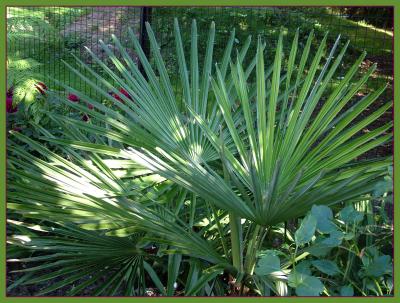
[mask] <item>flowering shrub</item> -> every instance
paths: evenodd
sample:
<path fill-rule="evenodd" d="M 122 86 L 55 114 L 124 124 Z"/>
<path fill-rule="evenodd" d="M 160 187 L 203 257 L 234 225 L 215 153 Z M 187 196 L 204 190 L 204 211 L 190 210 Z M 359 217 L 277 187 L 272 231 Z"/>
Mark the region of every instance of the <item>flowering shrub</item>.
<path fill-rule="evenodd" d="M 73 102 L 78 102 L 80 100 L 79 97 L 73 94 L 69 94 L 68 97 L 69 100 Z"/>

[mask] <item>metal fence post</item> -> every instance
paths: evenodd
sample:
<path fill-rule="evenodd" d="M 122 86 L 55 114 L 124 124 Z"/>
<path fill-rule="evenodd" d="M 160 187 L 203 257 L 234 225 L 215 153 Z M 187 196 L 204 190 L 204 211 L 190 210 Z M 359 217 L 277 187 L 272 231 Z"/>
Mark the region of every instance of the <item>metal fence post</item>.
<path fill-rule="evenodd" d="M 140 21 L 140 36 L 139 38 L 140 44 L 146 57 L 149 58 L 150 50 L 149 45 L 149 41 L 147 33 L 145 23 L 151 21 L 151 17 L 152 9 L 151 7 L 143 7 L 141 8 Z M 146 76 L 142 64 L 138 60 L 139 69 L 144 76 L 145 78 Z"/>

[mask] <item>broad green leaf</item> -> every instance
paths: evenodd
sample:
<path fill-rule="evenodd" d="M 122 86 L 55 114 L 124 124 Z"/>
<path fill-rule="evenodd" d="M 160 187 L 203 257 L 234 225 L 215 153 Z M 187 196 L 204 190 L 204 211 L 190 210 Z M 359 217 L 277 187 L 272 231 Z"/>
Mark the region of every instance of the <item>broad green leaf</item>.
<path fill-rule="evenodd" d="M 393 190 L 393 182 L 392 177 L 388 176 L 385 176 L 382 181 L 379 182 L 375 185 L 373 193 L 374 197 L 378 197 L 377 198 L 381 197 L 386 193 L 392 192 Z"/>
<path fill-rule="evenodd" d="M 355 210 L 353 206 L 354 205 L 349 205 L 341 210 L 339 213 L 339 219 L 343 220 L 345 223 L 350 224 L 356 224 L 362 221 L 364 217 L 363 213 L 360 212 Z"/>
<path fill-rule="evenodd" d="M 333 219 L 333 215 L 332 210 L 328 207 L 324 205 L 313 205 L 312 209 L 311 210 L 311 214 L 316 218 L 317 222 L 317 230 L 321 232 L 322 233 L 329 233 L 334 230 L 336 230 L 336 226 L 335 225 L 332 221 Z"/>
<path fill-rule="evenodd" d="M 391 274 L 392 272 L 392 266 L 391 257 L 388 255 L 382 255 L 384 256 L 375 257 L 372 262 L 367 265 L 363 270 L 362 274 L 364 275 L 362 276 L 373 277 L 378 278 L 386 274 Z"/>
<path fill-rule="evenodd" d="M 340 244 L 340 242 L 338 242 L 337 238 L 333 238 L 329 237 L 330 238 L 326 238 L 323 236 L 318 236 L 314 242 L 310 246 L 305 249 L 305 251 L 310 253 L 312 255 L 318 257 L 322 257 L 327 255 L 332 249 L 333 248 Z"/>
<path fill-rule="evenodd" d="M 295 272 L 291 272 L 288 277 L 288 282 L 289 286 L 295 288 L 296 294 L 299 296 L 320 296 L 324 288 L 324 286 L 321 281 L 317 278 L 313 276 L 308 275 L 301 273 Z"/>
<path fill-rule="evenodd" d="M 346 234 L 345 232 L 344 239 L 346 240 L 350 240 L 354 238 L 355 236 L 356 235 L 352 232 L 347 232 Z"/>
<path fill-rule="evenodd" d="M 296 265 L 296 272 L 299 273 L 307 275 L 312 275 L 310 267 L 311 265 L 311 261 L 307 260 L 304 260 L 297 264 Z"/>
<path fill-rule="evenodd" d="M 315 267 L 320 271 L 328 275 L 334 276 L 340 273 L 340 271 L 336 263 L 330 260 L 315 260 L 311 262 L 314 267 Z"/>
<path fill-rule="evenodd" d="M 295 241 L 297 246 L 301 246 L 311 241 L 311 240 L 314 235 L 316 229 L 317 223 L 317 221 L 315 217 L 310 213 L 302 220 L 300 226 L 295 233 Z"/>
<path fill-rule="evenodd" d="M 345 285 L 340 288 L 340 296 L 352 296 L 350 297 L 354 296 L 354 290 L 352 286 L 350 285 Z"/>
<path fill-rule="evenodd" d="M 335 230 L 330 233 L 329 237 L 323 240 L 323 243 L 327 245 L 334 246 L 338 246 L 341 244 L 345 234 L 341 231 L 337 230 Z"/>
<path fill-rule="evenodd" d="M 265 251 L 261 256 L 258 261 L 255 269 L 255 273 L 262 276 L 267 275 L 274 272 L 280 271 L 280 261 L 279 257 L 275 255 L 275 254 L 268 251 Z"/>

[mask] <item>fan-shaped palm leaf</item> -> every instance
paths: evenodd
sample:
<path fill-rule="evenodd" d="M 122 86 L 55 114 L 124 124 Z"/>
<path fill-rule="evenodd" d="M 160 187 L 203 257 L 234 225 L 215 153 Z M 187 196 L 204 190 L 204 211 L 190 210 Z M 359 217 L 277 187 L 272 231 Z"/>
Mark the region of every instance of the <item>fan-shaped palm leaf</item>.
<path fill-rule="evenodd" d="M 187 255 L 214 264 L 220 263 L 232 273 L 253 274 L 257 250 L 267 227 L 305 214 L 314 204 L 331 205 L 341 202 L 364 200 L 390 163 L 390 158 L 357 163 L 357 157 L 391 139 L 391 122 L 368 133 L 359 135 L 360 131 L 387 111 L 392 104 L 387 103 L 359 122 L 357 117 L 381 95 L 384 87 L 355 102 L 350 108 L 346 107 L 374 71 L 375 65 L 357 80 L 357 70 L 365 55 L 361 55 L 336 87 L 329 86 L 345 54 L 348 43 L 339 51 L 339 37 L 327 55 L 327 34 L 322 40 L 314 55 L 311 49 L 313 32 L 308 36 L 304 49 L 300 50 L 298 32 L 294 38 L 287 63 L 283 57 L 284 34 L 280 33 L 273 61 L 268 69 L 264 60 L 265 44 L 258 38 L 256 57 L 245 60 L 251 39 L 232 57 L 234 31 L 229 38 L 223 58 L 219 61 L 213 58 L 215 26 L 211 24 L 203 65 L 199 61 L 196 21 L 192 24 L 190 58 L 186 58 L 178 22 L 174 22 L 177 58 L 183 95 L 175 94 L 154 33 L 148 23 L 147 27 L 154 64 L 146 57 L 134 33 L 130 32 L 131 41 L 145 72 L 143 76 L 120 42 L 114 35 L 115 52 L 100 40 L 101 46 L 112 64 L 108 65 L 88 50 L 102 72 L 98 72 L 77 58 L 78 67 L 65 64 L 102 98 L 95 99 L 63 84 L 59 84 L 94 106 L 94 110 L 49 92 L 52 97 L 91 117 L 90 123 L 48 112 L 49 116 L 65 134 L 61 139 L 40 128 L 41 140 L 54 148 L 49 148 L 20 134 L 9 140 L 11 155 L 8 160 L 12 181 L 9 187 L 9 208 L 27 217 L 40 219 L 45 213 L 55 222 L 79 224 L 81 228 L 104 230 L 111 236 L 127 237 L 138 232 L 145 233 L 145 240 L 169 246 L 167 252 Z M 220 267 L 205 274 L 196 282 L 190 282 L 189 293 L 195 293 L 218 274 Z M 194 217 L 204 210 L 202 216 L 210 223 L 198 232 L 193 231 Z M 185 221 L 178 216 L 187 196 L 190 201 L 189 219 Z M 164 190 L 144 192 L 145 188 L 151 188 L 155 183 L 163 183 Z M 36 156 L 28 153 L 20 146 L 21 141 L 35 150 Z M 160 196 L 167 191 L 173 193 L 166 199 Z M 123 88 L 129 95 L 122 94 L 115 86 Z M 118 101 L 109 92 L 119 96 L 123 102 Z M 96 83 L 86 77 L 86 73 L 90 74 Z M 115 106 L 105 106 L 104 99 Z M 243 227 L 249 236 L 243 237 Z M 155 284 L 161 285 L 154 276 Z M 231 244 L 227 244 L 227 233 Z M 164 202 L 171 199 L 177 202 Z"/>

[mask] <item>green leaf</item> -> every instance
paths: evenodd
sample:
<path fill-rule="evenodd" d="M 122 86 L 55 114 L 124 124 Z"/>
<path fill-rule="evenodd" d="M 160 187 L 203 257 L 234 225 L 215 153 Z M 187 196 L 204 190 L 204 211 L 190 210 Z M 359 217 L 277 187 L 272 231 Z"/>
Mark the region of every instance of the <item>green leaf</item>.
<path fill-rule="evenodd" d="M 354 290 L 352 286 L 350 285 L 345 285 L 340 288 L 340 296 L 354 296 Z"/>
<path fill-rule="evenodd" d="M 274 272 L 280 271 L 280 260 L 278 256 L 272 252 L 268 251 L 265 251 L 258 261 L 255 269 L 255 273 L 262 276 L 267 275 Z"/>
<path fill-rule="evenodd" d="M 168 275 L 167 290 L 166 292 L 167 296 L 171 296 L 174 294 L 179 273 L 179 269 L 181 264 L 182 259 L 182 255 L 180 254 L 172 254 L 168 256 Z"/>
<path fill-rule="evenodd" d="M 314 217 L 310 212 L 302 221 L 300 226 L 296 232 L 295 233 L 295 241 L 297 246 L 300 246 L 305 244 L 311 241 L 311 240 L 314 235 L 316 229 L 317 221 L 315 217 Z"/>
<path fill-rule="evenodd" d="M 322 292 L 324 288 L 324 286 L 321 281 L 317 278 L 313 276 L 308 275 L 301 273 L 296 272 L 292 272 L 288 277 L 288 285 L 296 289 L 296 294 L 299 296 L 319 296 Z"/>
<path fill-rule="evenodd" d="M 385 176 L 382 181 L 379 181 L 374 187 L 373 196 L 379 198 L 377 197 L 382 197 L 385 193 L 392 192 L 393 190 L 393 181 L 391 177 L 389 176 Z"/>
<path fill-rule="evenodd" d="M 362 88 L 377 66 L 372 67 L 357 80 L 357 72 L 366 52 L 347 70 L 340 71 L 345 77 L 332 89 L 330 83 L 342 63 L 348 43 L 337 53 L 338 38 L 326 57 L 328 35 L 315 43 L 313 30 L 304 45 L 296 32 L 289 58 L 284 58 L 284 32 L 280 32 L 277 44 L 258 42 L 256 54 L 246 58 L 251 41 L 250 36 L 239 52 L 235 64 L 231 57 L 235 36 L 233 31 L 222 58 L 213 58 L 222 52 L 214 52 L 215 24 L 211 23 L 208 39 L 200 39 L 196 21 L 192 21 L 192 31 L 182 39 L 177 19 L 175 18 L 176 60 L 180 75 L 172 74 L 156 39 L 157 34 L 146 24 L 151 50 L 151 59 L 145 54 L 134 31 L 128 30 L 130 41 L 125 45 L 112 35 L 113 47 L 100 40 L 100 46 L 104 52 L 101 58 L 95 52 L 88 50 L 96 68 L 75 57 L 77 63 L 63 62 L 93 95 L 53 80 L 62 89 L 75 94 L 82 100 L 89 100 L 95 108 L 89 109 L 85 103 L 74 103 L 54 91 L 48 90 L 48 97 L 69 110 L 72 115 L 41 111 L 56 127 L 50 131 L 35 126 L 29 129 L 35 140 L 10 132 L 7 159 L 9 179 L 7 196 L 9 209 L 13 216 L 26 218 L 32 225 L 46 217 L 46 226 L 55 228 L 51 235 L 19 233 L 23 226 L 9 240 L 11 245 L 32 250 L 33 256 L 20 262 L 41 261 L 39 265 L 26 267 L 23 271 L 36 273 L 48 268 L 52 274 L 39 274 L 25 282 L 59 279 L 49 290 L 76 283 L 84 272 L 96 271 L 94 276 L 71 290 L 70 294 L 77 294 L 97 280 L 101 271 L 110 272 L 109 278 L 94 294 L 114 294 L 123 286 L 127 295 L 142 294 L 145 288 L 144 271 L 149 274 L 155 286 L 171 295 L 176 281 L 189 284 L 184 295 L 221 293 L 221 282 L 217 277 L 223 270 L 232 272 L 231 255 L 237 268 L 241 267 L 243 248 L 249 247 L 239 236 L 229 243 L 226 239 L 243 227 L 244 239 L 259 239 L 257 234 L 251 235 L 255 225 L 263 229 L 307 215 L 295 235 L 296 246 L 302 246 L 311 241 L 316 230 L 329 236 L 318 237 L 306 252 L 322 255 L 341 244 L 344 234 L 330 226 L 332 215 L 324 206 L 361 201 L 375 189 L 393 161 L 389 158 L 358 162 L 357 157 L 374 148 L 391 140 L 391 122 L 359 136 L 356 135 L 388 111 L 393 104 L 384 101 L 372 112 L 373 104 L 385 90 L 383 86 L 351 105 L 358 90 Z M 298 263 L 298 277 L 290 277 L 299 294 L 320 294 L 321 282 L 310 274 L 310 263 Z M 286 294 L 285 273 L 273 273 L 280 266 L 279 257 L 271 253 L 261 257 L 257 271 L 269 274 L 261 279 L 280 278 L 277 294 Z M 144 251 L 137 245 L 147 241 L 159 247 L 156 258 L 168 268 L 167 281 L 161 281 L 143 260 Z M 362 263 L 370 276 L 375 274 L 374 262 L 381 266 L 381 260 L 367 255 L 368 263 Z M 340 219 L 353 221 L 360 216 L 353 208 L 339 214 Z M 180 279 L 180 270 L 186 270 L 188 257 L 200 262 Z M 196 198 L 187 210 L 186 199 L 194 194 Z M 208 226 L 192 228 L 193 222 L 207 222 Z M 90 116 L 90 122 L 80 120 L 80 112 Z M 248 249 L 253 265 L 257 250 Z M 371 110 L 365 118 L 355 121 L 367 109 Z M 266 55 L 276 51 L 272 63 Z M 119 102 L 108 91 L 119 96 L 125 102 Z M 131 98 L 120 93 L 119 88 L 125 89 Z M 213 207 L 213 215 L 208 214 L 208 203 Z M 144 74 L 139 70 L 136 58 L 140 61 Z M 167 262 L 162 253 L 170 254 Z M 210 267 L 208 271 L 200 271 L 205 266 Z"/>
<path fill-rule="evenodd" d="M 353 206 L 354 205 L 349 205 L 341 210 L 339 213 L 339 219 L 340 219 L 346 223 L 349 224 L 356 224 L 362 221 L 364 216 L 362 212 L 356 211 Z"/>
<path fill-rule="evenodd" d="M 186 291 L 185 296 L 193 296 L 197 294 L 201 289 L 205 287 L 205 286 L 208 282 L 216 277 L 223 272 L 221 266 L 217 265 L 204 270 L 200 278 L 191 288 Z"/>
<path fill-rule="evenodd" d="M 393 290 L 393 277 L 389 276 L 388 278 L 387 276 L 385 283 L 386 281 L 386 285 L 389 291 L 392 292 Z"/>
<path fill-rule="evenodd" d="M 355 236 L 356 235 L 352 232 L 347 232 L 346 234 L 345 232 L 344 239 L 346 240 L 350 240 L 354 238 Z"/>
<path fill-rule="evenodd" d="M 313 262 L 312 260 L 312 265 L 318 269 L 320 271 L 328 275 L 334 276 L 341 272 L 340 271 L 340 270 L 336 264 L 336 263 L 330 260 L 314 260 Z"/>
<path fill-rule="evenodd" d="M 196 284 L 199 278 L 199 274 L 201 269 L 201 263 L 196 259 L 192 258 L 189 260 L 190 268 L 187 277 L 186 281 L 185 288 L 186 289 L 188 290 L 192 288 L 192 286 Z"/>
<path fill-rule="evenodd" d="M 332 210 L 328 207 L 324 205 L 313 205 L 312 209 L 311 210 L 312 215 L 316 218 L 317 222 L 317 230 L 321 232 L 322 233 L 329 233 L 334 230 L 336 230 L 336 226 L 335 225 L 332 221 L 333 219 L 333 215 Z"/>
<path fill-rule="evenodd" d="M 297 264 L 296 265 L 296 272 L 301 273 L 307 275 L 312 275 L 310 267 L 311 265 L 311 261 L 305 260 L 304 260 Z"/>
<path fill-rule="evenodd" d="M 159 290 L 161 294 L 166 295 L 165 289 L 160 279 L 157 274 L 151 266 L 150 264 L 145 261 L 143 262 L 143 266 L 146 271 L 149 275 L 155 285 Z"/>
<path fill-rule="evenodd" d="M 329 237 L 323 240 L 323 244 L 332 247 L 336 247 L 340 245 L 341 244 L 344 237 L 344 233 L 338 230 L 334 230 L 336 231 L 331 232 Z"/>
<path fill-rule="evenodd" d="M 364 269 L 363 274 L 365 276 L 378 278 L 386 274 L 391 274 L 392 272 L 392 266 L 391 257 L 388 255 L 382 255 L 384 256 L 375 257 L 372 262 L 367 265 Z"/>
<path fill-rule="evenodd" d="M 341 244 L 343 236 L 343 233 L 339 232 L 334 232 L 328 237 L 322 236 L 318 236 L 311 246 L 307 247 L 305 251 L 310 253 L 312 255 L 318 257 L 326 256 L 331 250 L 332 248 L 336 247 Z"/>

